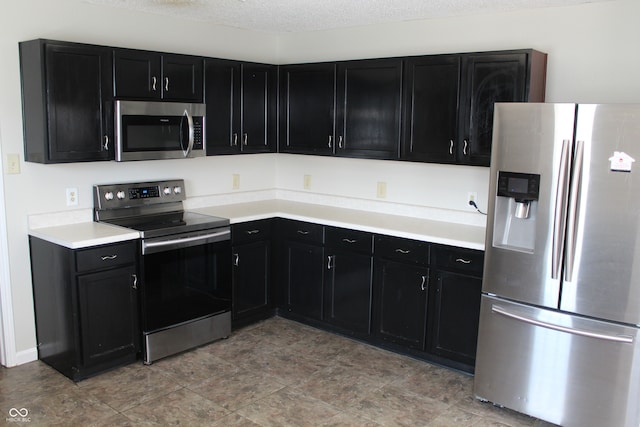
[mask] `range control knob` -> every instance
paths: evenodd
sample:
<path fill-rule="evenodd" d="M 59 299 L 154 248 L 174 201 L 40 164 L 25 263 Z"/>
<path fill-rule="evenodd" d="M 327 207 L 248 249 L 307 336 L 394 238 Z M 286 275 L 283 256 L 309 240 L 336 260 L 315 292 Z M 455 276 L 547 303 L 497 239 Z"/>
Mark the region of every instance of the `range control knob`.
<path fill-rule="evenodd" d="M 116 197 L 121 200 L 124 199 L 125 199 L 126 195 L 127 194 L 123 191 L 119 191 L 116 193 Z"/>
<path fill-rule="evenodd" d="M 173 188 L 173 192 L 176 194 L 180 194 L 182 192 L 182 188 L 180 186 L 176 186 Z"/>
<path fill-rule="evenodd" d="M 166 195 L 170 195 L 172 191 L 171 188 L 167 187 L 164 187 L 163 192 Z"/>
<path fill-rule="evenodd" d="M 114 196 L 113 192 L 109 191 L 110 192 L 105 192 L 104 196 L 105 200 L 109 200 L 107 201 L 113 200 Z"/>

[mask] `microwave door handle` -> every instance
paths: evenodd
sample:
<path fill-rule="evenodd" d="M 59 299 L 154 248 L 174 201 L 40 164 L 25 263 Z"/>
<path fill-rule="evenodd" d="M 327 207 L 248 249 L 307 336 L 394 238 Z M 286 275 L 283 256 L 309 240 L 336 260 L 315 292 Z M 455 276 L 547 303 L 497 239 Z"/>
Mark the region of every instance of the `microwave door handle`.
<path fill-rule="evenodd" d="M 183 117 L 186 117 L 188 126 L 188 145 L 185 150 L 184 146 L 183 151 L 184 157 L 188 157 L 192 150 L 194 142 L 194 128 L 193 119 L 189 112 L 185 109 Z"/>

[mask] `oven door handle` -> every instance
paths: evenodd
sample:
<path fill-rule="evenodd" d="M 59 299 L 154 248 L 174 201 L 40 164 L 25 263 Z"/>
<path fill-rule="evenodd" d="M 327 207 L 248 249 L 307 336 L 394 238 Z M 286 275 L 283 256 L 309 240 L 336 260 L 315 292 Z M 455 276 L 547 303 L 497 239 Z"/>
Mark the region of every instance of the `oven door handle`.
<path fill-rule="evenodd" d="M 230 240 L 230 228 L 225 228 L 225 229 L 210 233 L 206 233 L 197 235 L 191 235 L 169 239 L 155 240 L 142 240 L 142 255 L 148 254 L 201 245 L 223 241 Z"/>

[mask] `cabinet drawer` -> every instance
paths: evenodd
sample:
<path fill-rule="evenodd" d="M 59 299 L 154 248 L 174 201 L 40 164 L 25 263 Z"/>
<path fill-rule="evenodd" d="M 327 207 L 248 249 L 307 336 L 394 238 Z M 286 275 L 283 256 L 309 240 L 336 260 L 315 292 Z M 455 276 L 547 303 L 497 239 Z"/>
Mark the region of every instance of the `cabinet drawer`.
<path fill-rule="evenodd" d="M 299 221 L 283 220 L 281 223 L 281 234 L 284 239 L 302 241 L 310 243 L 320 244 L 324 244 L 324 226 L 322 225 Z"/>
<path fill-rule="evenodd" d="M 481 251 L 441 245 L 433 245 L 432 250 L 432 264 L 439 268 L 451 271 L 463 273 L 480 277 L 482 277 L 484 253 Z"/>
<path fill-rule="evenodd" d="M 269 239 L 271 235 L 271 222 L 270 218 L 265 220 L 251 221 L 232 225 L 231 229 L 232 237 L 232 243 L 235 244 L 251 241 L 264 240 Z"/>
<path fill-rule="evenodd" d="M 376 236 L 375 241 L 375 256 L 378 257 L 406 262 L 427 265 L 429 261 L 430 242 L 426 242 L 387 236 Z"/>
<path fill-rule="evenodd" d="M 332 227 L 326 227 L 326 246 L 334 248 L 341 248 L 350 251 L 356 251 L 371 254 L 373 249 L 372 240 L 373 236 L 369 232 L 358 231 L 347 229 Z"/>
<path fill-rule="evenodd" d="M 120 265 L 131 264 L 136 261 L 137 249 L 136 241 L 130 241 L 130 242 L 108 245 L 81 250 L 76 251 L 76 268 L 77 272 L 102 269 Z"/>

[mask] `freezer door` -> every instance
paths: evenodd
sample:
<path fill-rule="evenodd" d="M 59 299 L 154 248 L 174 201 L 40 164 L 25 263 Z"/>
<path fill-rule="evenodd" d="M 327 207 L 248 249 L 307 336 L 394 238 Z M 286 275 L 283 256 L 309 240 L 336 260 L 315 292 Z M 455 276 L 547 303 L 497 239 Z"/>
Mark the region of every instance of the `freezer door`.
<path fill-rule="evenodd" d="M 576 148 L 567 226 L 566 262 L 561 298 L 561 309 L 588 316 L 636 325 L 640 325 L 640 105 L 613 104 L 609 105 L 578 105 L 576 133 Z"/>
<path fill-rule="evenodd" d="M 541 306 L 557 308 L 559 301 L 564 231 L 568 193 L 567 187 L 572 149 L 576 104 L 512 103 L 497 103 L 495 109 L 486 237 L 483 291 L 508 298 Z M 515 199 L 496 196 L 499 171 L 539 175 L 539 199 L 532 203 L 529 219 L 520 219 L 515 216 Z"/>
<path fill-rule="evenodd" d="M 487 296 L 482 296 L 480 323 L 474 385 L 474 392 L 477 398 L 498 404 L 562 426 L 613 426 L 638 427 L 640 420 L 640 352 L 638 329 L 526 306 Z"/>

